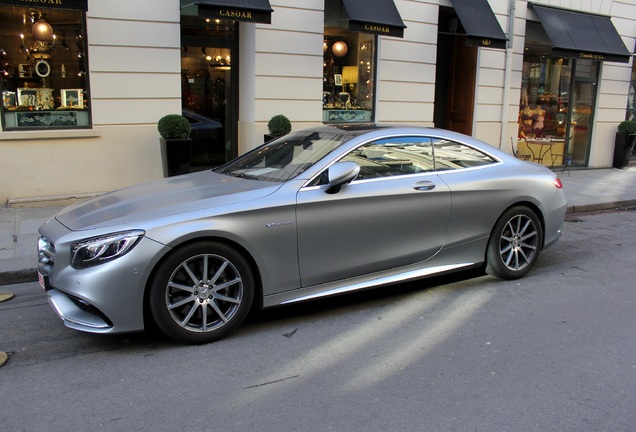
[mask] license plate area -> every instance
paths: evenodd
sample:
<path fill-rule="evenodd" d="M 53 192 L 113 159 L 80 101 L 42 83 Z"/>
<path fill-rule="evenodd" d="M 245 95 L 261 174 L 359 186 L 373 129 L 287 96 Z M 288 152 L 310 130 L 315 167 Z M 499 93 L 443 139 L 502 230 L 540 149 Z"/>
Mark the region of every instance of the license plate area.
<path fill-rule="evenodd" d="M 49 278 L 38 271 L 37 273 L 38 275 L 38 281 L 40 286 L 43 290 L 47 291 L 51 289 L 49 282 Z"/>

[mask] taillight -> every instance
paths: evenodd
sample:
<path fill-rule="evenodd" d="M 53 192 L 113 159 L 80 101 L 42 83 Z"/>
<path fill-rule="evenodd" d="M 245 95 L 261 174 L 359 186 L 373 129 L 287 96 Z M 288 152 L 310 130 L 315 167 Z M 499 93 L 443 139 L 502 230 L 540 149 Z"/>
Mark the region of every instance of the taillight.
<path fill-rule="evenodd" d="M 552 180 L 552 184 L 558 189 L 562 189 L 563 187 L 563 185 L 560 179 L 560 178 L 557 177 Z"/>

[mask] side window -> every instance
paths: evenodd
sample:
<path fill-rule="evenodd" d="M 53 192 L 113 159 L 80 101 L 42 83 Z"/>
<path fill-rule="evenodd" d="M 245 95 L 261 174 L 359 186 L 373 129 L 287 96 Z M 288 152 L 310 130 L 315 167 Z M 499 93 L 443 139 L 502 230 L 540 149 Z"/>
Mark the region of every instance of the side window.
<path fill-rule="evenodd" d="M 344 161 L 352 161 L 358 164 L 361 168 L 358 179 L 366 179 L 387 177 L 429 172 L 434 170 L 433 162 L 432 143 L 430 138 L 418 137 L 395 137 L 368 143 L 357 148 L 342 159 Z"/>
<path fill-rule="evenodd" d="M 454 170 L 491 164 L 497 162 L 493 158 L 469 146 L 444 139 L 434 138 L 433 143 L 435 158 L 435 171 L 441 171 Z"/>

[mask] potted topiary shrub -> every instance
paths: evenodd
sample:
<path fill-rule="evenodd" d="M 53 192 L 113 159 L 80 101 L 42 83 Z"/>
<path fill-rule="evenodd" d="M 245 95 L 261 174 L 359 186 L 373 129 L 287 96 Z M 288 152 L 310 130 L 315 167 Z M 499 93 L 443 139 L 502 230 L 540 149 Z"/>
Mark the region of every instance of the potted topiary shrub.
<path fill-rule="evenodd" d="M 619 124 L 617 133 L 616 134 L 614 151 L 613 164 L 614 168 L 624 169 L 628 167 L 633 150 L 636 143 L 636 121 L 630 121 L 624 121 Z"/>
<path fill-rule="evenodd" d="M 292 128 L 290 120 L 285 116 L 281 114 L 273 116 L 269 121 L 268 126 L 269 134 L 264 135 L 265 142 L 271 141 L 271 140 L 290 133 Z"/>
<path fill-rule="evenodd" d="M 192 141 L 190 137 L 191 128 L 189 120 L 180 114 L 170 114 L 163 117 L 159 120 L 157 128 L 160 135 L 160 140 L 162 151 L 162 156 L 164 163 L 164 176 L 172 176 L 190 173 L 190 164 Z"/>

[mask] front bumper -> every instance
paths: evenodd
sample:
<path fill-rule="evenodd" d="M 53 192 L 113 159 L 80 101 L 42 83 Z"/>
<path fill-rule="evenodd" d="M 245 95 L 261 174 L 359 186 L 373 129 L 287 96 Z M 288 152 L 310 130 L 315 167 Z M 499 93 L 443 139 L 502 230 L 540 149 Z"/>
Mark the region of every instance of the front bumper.
<path fill-rule="evenodd" d="M 49 303 L 68 328 L 95 333 L 116 333 L 140 331 L 144 329 L 144 297 L 145 287 L 155 265 L 169 248 L 145 237 L 128 253 L 112 261 L 92 267 L 81 269 L 76 269 L 70 266 L 71 255 L 70 244 L 84 238 L 102 234 L 85 231 L 79 232 L 70 231 L 57 221 L 53 219 L 40 229 L 40 233 L 55 245 L 55 263 L 46 271 L 40 270 L 40 280 L 47 293 Z"/>
<path fill-rule="evenodd" d="M 101 313 L 91 305 L 85 301 L 85 307 L 81 307 L 82 301 L 73 298 L 56 289 L 51 289 L 47 291 L 49 304 L 63 321 L 66 326 L 77 330 L 86 331 L 97 333 L 107 333 L 111 331 L 113 327 L 112 322 L 104 318 Z"/>

